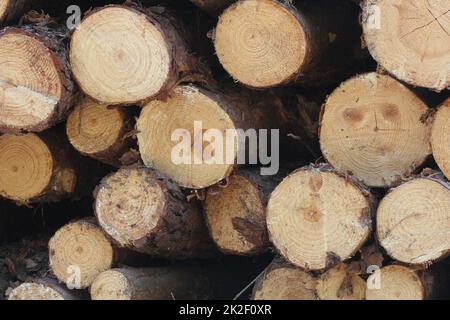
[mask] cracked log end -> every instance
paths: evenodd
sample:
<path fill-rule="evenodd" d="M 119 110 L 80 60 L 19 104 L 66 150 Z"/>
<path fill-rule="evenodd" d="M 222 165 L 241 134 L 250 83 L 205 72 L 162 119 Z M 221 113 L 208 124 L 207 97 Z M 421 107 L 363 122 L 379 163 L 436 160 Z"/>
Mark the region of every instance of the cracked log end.
<path fill-rule="evenodd" d="M 300 70 L 307 54 L 306 34 L 297 16 L 290 9 L 278 2 L 274 1 L 245 0 L 231 6 L 221 15 L 216 29 L 215 46 L 218 58 L 223 66 L 233 78 L 250 87 L 257 88 L 264 88 L 276 86 L 291 80 Z"/>
<path fill-rule="evenodd" d="M 316 280 L 310 275 L 302 270 L 290 266 L 286 267 L 280 267 L 270 268 L 256 284 L 253 294 L 253 300 L 317 300 L 315 292 Z"/>
<path fill-rule="evenodd" d="M 382 200 L 377 212 L 377 235 L 379 242 L 391 257 L 401 262 L 413 265 L 427 265 L 446 256 L 450 250 L 450 239 L 448 235 L 450 228 L 450 191 L 444 184 L 437 180 L 428 178 L 419 178 L 408 182 L 393 190 Z"/>
<path fill-rule="evenodd" d="M 60 282 L 72 285 L 78 289 L 83 289 L 89 287 L 98 275 L 112 267 L 114 255 L 112 245 L 100 227 L 89 221 L 85 220 L 70 223 L 58 230 L 49 242 L 49 253 L 50 267 Z"/>
<path fill-rule="evenodd" d="M 351 274 L 348 270 L 348 266 L 344 264 L 339 264 L 339 265 L 331 269 L 319 277 L 316 289 L 319 300 L 365 300 L 366 285 L 365 281 L 357 274 Z"/>
<path fill-rule="evenodd" d="M 398 265 L 391 265 L 376 271 L 368 278 L 367 282 L 366 299 L 369 300 L 425 300 L 425 288 L 417 272 L 410 268 Z"/>
<path fill-rule="evenodd" d="M 120 166 L 120 158 L 128 149 L 128 141 L 124 139 L 124 134 L 130 129 L 129 124 L 131 119 L 127 114 L 124 109 L 118 108 L 112 108 L 107 105 L 97 103 L 86 97 L 76 106 L 67 119 L 66 130 L 69 140 L 76 150 L 82 154 L 115 166 Z"/>
<path fill-rule="evenodd" d="M 60 119 L 62 111 L 69 108 L 70 86 L 64 63 L 59 55 L 50 50 L 43 39 L 34 33 L 15 28 L 5 28 L 0 33 L 0 132 L 17 133 L 23 131 L 41 131 L 47 129 Z"/>
<path fill-rule="evenodd" d="M 228 186 L 224 188 L 213 187 L 208 190 L 204 205 L 205 215 L 211 236 L 221 251 L 225 253 L 241 255 L 255 255 L 264 251 L 268 245 L 268 241 L 265 218 L 265 204 L 263 196 L 255 183 L 243 175 L 236 174 L 230 177 Z"/>
<path fill-rule="evenodd" d="M 235 115 L 240 111 L 229 104 L 225 98 L 194 86 L 177 86 L 170 94 L 169 98 L 165 101 L 155 100 L 145 106 L 137 122 L 137 136 L 142 159 L 147 166 L 157 169 L 175 181 L 181 186 L 196 189 L 206 188 L 219 182 L 230 175 L 235 166 L 235 160 L 237 156 L 237 139 L 227 145 L 226 138 L 223 138 L 223 154 L 219 154 L 219 150 L 207 141 L 206 136 L 202 137 L 208 129 L 212 129 L 216 132 L 224 133 L 228 130 L 235 130 L 239 128 L 235 119 Z M 199 130 L 194 130 L 196 122 Z M 219 164 L 214 163 L 215 158 Z M 220 143 L 220 140 L 214 142 Z"/>
<path fill-rule="evenodd" d="M 448 61 L 450 60 L 450 6 L 448 1 L 400 0 L 402 1 L 370 0 L 363 4 L 363 25 L 365 42 L 375 60 L 385 69 L 399 79 L 415 86 L 425 87 L 438 91 L 444 90 L 450 86 L 450 70 Z"/>
<path fill-rule="evenodd" d="M 321 125 L 320 142 L 322 151 L 327 160 L 338 170 L 344 172 L 350 172 L 367 185 L 371 187 L 385 187 L 393 184 L 401 178 L 410 176 L 426 159 L 431 153 L 430 141 L 431 131 L 431 124 L 425 117 L 429 111 L 428 107 L 413 93 L 399 82 L 388 76 L 370 73 L 357 76 L 345 82 L 330 95 L 324 106 Z"/>
<path fill-rule="evenodd" d="M 132 104 L 148 99 L 157 95 L 172 81 L 172 65 L 173 53 L 172 44 L 158 22 L 144 13 L 126 6 L 108 6 L 97 10 L 87 16 L 73 34 L 71 40 L 70 59 L 74 76 L 83 91 L 88 95 L 96 100 L 110 104 Z"/>
<path fill-rule="evenodd" d="M 448 99 L 439 109 L 436 114 L 434 119 L 432 131 L 432 136 L 431 140 L 432 146 L 433 156 L 439 167 L 448 179 L 450 179 L 450 134 L 449 136 L 450 128 L 450 99 Z"/>
<path fill-rule="evenodd" d="M 290 175 L 275 189 L 270 198 L 267 210 L 267 222 L 270 238 L 278 252 L 289 262 L 307 270 L 320 270 L 328 268 L 351 257 L 358 251 L 371 234 L 371 219 L 370 215 L 372 202 L 362 190 L 349 179 L 331 171 L 323 171 L 318 168 L 303 168 Z"/>

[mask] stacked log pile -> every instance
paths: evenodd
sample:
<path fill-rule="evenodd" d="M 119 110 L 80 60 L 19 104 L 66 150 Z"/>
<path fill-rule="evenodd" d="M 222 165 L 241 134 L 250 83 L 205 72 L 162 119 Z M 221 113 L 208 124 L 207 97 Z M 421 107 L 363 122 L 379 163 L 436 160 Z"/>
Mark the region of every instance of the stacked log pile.
<path fill-rule="evenodd" d="M 57 3 L 39 0 L 0 0 L 0 300 L 165 300 L 178 299 L 337 300 L 450 299 L 450 267 L 446 259 L 450 252 L 450 44 L 450 1 L 397 0 L 317 0 L 313 1 L 249 0 L 120 1 L 90 0 Z"/>

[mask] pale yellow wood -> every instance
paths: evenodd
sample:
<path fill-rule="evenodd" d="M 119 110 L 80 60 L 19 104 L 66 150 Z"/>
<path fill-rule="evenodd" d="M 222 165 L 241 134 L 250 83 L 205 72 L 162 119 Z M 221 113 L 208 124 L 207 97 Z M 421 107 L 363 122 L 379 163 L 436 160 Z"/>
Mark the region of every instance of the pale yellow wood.
<path fill-rule="evenodd" d="M 306 35 L 298 18 L 289 10 L 278 2 L 270 0 L 243 0 L 229 7 L 220 17 L 215 32 L 215 46 L 218 58 L 223 66 L 233 78 L 250 87 L 261 88 L 276 86 L 291 79 L 299 72 L 307 53 Z"/>
<path fill-rule="evenodd" d="M 372 55 L 382 67 L 398 78 L 413 85 L 424 87 L 439 91 L 446 89 L 450 86 L 450 17 L 449 8 L 450 2 L 446 0 L 366 0 L 363 5 L 363 24 L 365 41 Z"/>
<path fill-rule="evenodd" d="M 8 300 L 65 300 L 63 296 L 57 291 L 49 287 L 42 284 L 34 283 L 24 283 L 12 290 L 8 297 Z"/>
<path fill-rule="evenodd" d="M 367 282 L 366 299 L 369 300 L 421 300 L 425 299 L 425 289 L 421 280 L 417 273 L 412 269 L 403 266 L 393 265 L 392 266 L 388 266 L 376 271 L 368 278 Z M 378 283 L 379 288 L 375 288 Z"/>
<path fill-rule="evenodd" d="M 320 300 L 365 300 L 366 283 L 359 275 L 350 273 L 346 264 L 340 264 L 339 265 L 329 270 L 319 277 L 317 286 L 316 288 L 317 294 Z"/>
<path fill-rule="evenodd" d="M 377 236 L 379 242 L 391 257 L 399 261 L 410 264 L 422 264 L 427 265 L 438 259 L 445 257 L 450 250 L 450 190 L 438 181 L 423 178 L 419 178 L 404 184 L 393 190 L 381 201 L 377 213 Z"/>
<path fill-rule="evenodd" d="M 351 257 L 358 251 L 368 238 L 371 232 L 371 203 L 366 194 L 357 187 L 349 180 L 333 172 L 326 172 L 313 168 L 306 168 L 295 172 L 286 178 L 273 192 L 269 201 L 267 211 L 267 222 L 270 238 L 276 249 L 291 263 L 307 270 L 321 270 L 332 266 L 340 261 L 344 261 Z"/>
<path fill-rule="evenodd" d="M 431 122 L 428 118 L 429 109 L 416 95 L 399 82 L 389 76 L 372 73 L 357 76 L 345 82 L 329 96 L 324 106 L 324 111 L 321 124 L 320 141 L 322 151 L 326 159 L 338 170 L 344 172 L 349 172 L 369 186 L 374 187 L 387 187 L 401 178 L 409 176 L 416 168 L 420 166 L 431 153 L 430 139 L 431 133 Z"/>
<path fill-rule="evenodd" d="M 450 113 L 450 99 L 447 99 L 439 109 L 435 115 L 432 131 L 432 137 L 431 139 L 433 156 L 439 167 L 448 179 L 450 179 Z"/>
<path fill-rule="evenodd" d="M 78 289 L 88 288 L 98 275 L 112 267 L 114 258 L 112 245 L 101 228 L 92 222 L 84 220 L 75 222 L 70 223 L 58 230 L 49 242 L 49 260 L 51 269 L 58 279 L 60 281 L 71 285 Z"/>

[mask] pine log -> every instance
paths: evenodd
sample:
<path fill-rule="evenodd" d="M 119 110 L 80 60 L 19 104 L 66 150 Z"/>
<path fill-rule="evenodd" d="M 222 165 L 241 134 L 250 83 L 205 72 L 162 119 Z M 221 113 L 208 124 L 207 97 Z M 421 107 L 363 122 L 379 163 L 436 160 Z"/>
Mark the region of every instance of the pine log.
<path fill-rule="evenodd" d="M 274 261 L 267 269 L 261 278 L 256 282 L 253 292 L 253 300 L 317 300 L 315 289 L 317 283 L 313 276 L 300 269 L 286 263 L 278 261 Z"/>
<path fill-rule="evenodd" d="M 344 83 L 330 95 L 323 108 L 320 133 L 320 143 L 324 157 L 338 170 L 342 172 L 350 172 L 367 185 L 371 187 L 386 187 L 405 177 L 410 176 L 427 158 L 431 153 L 430 139 L 431 135 L 431 110 L 415 94 L 391 77 L 374 73 L 369 73 L 352 78 Z"/>
<path fill-rule="evenodd" d="M 392 266 L 387 266 L 376 271 L 368 278 L 367 282 L 366 299 L 369 300 L 422 300 L 426 299 L 426 294 L 425 287 L 418 273 L 413 269 L 404 266 L 396 265 L 390 265 Z"/>
<path fill-rule="evenodd" d="M 59 281 L 77 289 L 83 289 L 89 287 L 95 279 L 97 275 L 113 267 L 119 257 L 118 252 L 100 227 L 91 220 L 82 220 L 70 223 L 58 230 L 49 242 L 49 261 L 51 269 Z"/>
<path fill-rule="evenodd" d="M 218 93 L 214 88 L 204 89 L 196 85 L 181 85 L 174 89 L 167 100 L 155 100 L 145 106 L 137 122 L 137 135 L 140 153 L 145 165 L 156 169 L 164 173 L 182 187 L 197 189 L 202 189 L 213 185 L 228 177 L 233 171 L 237 167 L 239 156 L 245 155 L 247 160 L 258 155 L 258 145 L 247 143 L 245 152 L 239 144 L 239 132 L 243 133 L 250 129 L 255 129 L 258 135 L 258 129 L 283 129 L 291 120 L 288 113 L 281 100 L 271 94 L 264 95 L 242 90 L 224 88 L 225 93 Z M 215 141 L 215 136 L 208 137 L 217 131 L 222 139 Z M 180 158 L 179 164 L 174 161 L 174 155 Z M 216 145 L 223 146 L 220 151 Z M 268 138 L 270 143 L 271 136 L 269 132 Z"/>
<path fill-rule="evenodd" d="M 316 287 L 317 295 L 320 300 L 365 300 L 366 288 L 366 282 L 357 274 L 352 273 L 347 264 L 340 264 L 320 276 Z"/>
<path fill-rule="evenodd" d="M 365 42 L 373 58 L 385 69 L 399 79 L 415 86 L 425 87 L 437 91 L 441 91 L 450 87 L 450 72 L 449 63 L 450 55 L 449 28 L 450 24 L 449 5 L 448 1 L 402 0 L 394 2 L 386 0 L 365 0 L 362 5 L 363 10 L 362 21 Z"/>
<path fill-rule="evenodd" d="M 215 32 L 215 46 L 218 58 L 224 67 L 234 79 L 251 88 L 268 88 L 292 82 L 315 87 L 320 84 L 337 82 L 354 73 L 364 56 L 360 43 L 360 29 L 358 25 L 358 7 L 345 1 L 323 1 L 299 2 L 294 5 L 290 2 L 271 0 L 241 0 L 230 6 L 220 17 Z"/>
<path fill-rule="evenodd" d="M 150 169 L 139 167 L 123 168 L 103 179 L 95 193 L 95 213 L 102 228 L 122 247 L 153 256 L 174 259 L 184 259 L 196 257 L 209 257 L 213 252 L 213 245 L 201 215 L 195 205 L 187 202 L 186 198 L 176 184 L 166 177 L 158 172 Z"/>
<path fill-rule="evenodd" d="M 248 256 L 260 254 L 267 250 L 269 243 L 265 215 L 266 206 L 270 194 L 281 180 L 279 177 L 267 176 L 261 176 L 258 169 L 243 169 L 238 171 L 229 178 L 226 186 L 216 186 L 209 188 L 206 192 L 206 197 L 204 203 L 204 208 L 206 220 L 211 236 L 220 250 L 226 254 L 230 254 Z"/>
<path fill-rule="evenodd" d="M 48 278 L 44 278 L 40 279 L 36 279 L 32 281 L 25 282 L 11 291 L 8 297 L 8 300 L 81 300 L 86 298 L 82 291 L 76 290 L 70 290 L 65 285 L 59 284 L 56 280 Z"/>
<path fill-rule="evenodd" d="M 52 29 L 45 26 L 28 25 L 18 28 L 10 27 L 0 30 L 0 83 L 0 132 L 7 133 L 18 133 L 26 131 L 40 132 L 63 120 L 73 104 L 75 88 L 71 77 L 70 68 L 68 64 L 67 51 L 64 39 L 67 33 L 61 28 Z"/>
<path fill-rule="evenodd" d="M 248 263 L 242 262 L 238 265 L 218 264 L 210 264 L 199 266 L 172 266 L 141 268 L 133 268 L 125 267 L 111 270 L 104 272 L 98 276 L 92 285 L 90 291 L 92 300 L 192 300 L 231 299 L 247 284 L 251 281 L 250 273 L 254 273 L 253 269 L 249 274 L 247 268 L 251 267 Z"/>
<path fill-rule="evenodd" d="M 10 23 L 15 21 L 29 10 L 33 8 L 39 1 L 37 0 L 0 0 L 0 25 Z"/>
<path fill-rule="evenodd" d="M 436 113 L 435 116 L 432 128 L 431 143 L 433 156 L 440 169 L 445 175 L 450 180 L 450 136 L 448 133 L 450 129 L 450 99 L 447 99 L 440 107 Z"/>
<path fill-rule="evenodd" d="M 445 258 L 450 252 L 450 239 L 449 235 L 450 225 L 450 185 L 440 173 L 429 172 L 411 180 L 392 190 L 380 203 L 377 213 L 377 237 L 380 244 L 393 259 L 407 264 L 428 266 L 437 260 Z"/>
<path fill-rule="evenodd" d="M 73 74 L 81 89 L 89 96 L 98 101 L 113 105 L 129 105 L 147 102 L 157 96 L 162 95 L 173 87 L 181 77 L 195 69 L 195 61 L 188 52 L 184 29 L 178 26 L 175 18 L 165 9 L 161 7 L 146 9 L 128 2 L 123 5 L 110 5 L 95 9 L 87 14 L 71 37 L 70 58 Z"/>
<path fill-rule="evenodd" d="M 306 270 L 321 270 L 329 268 L 352 257 L 363 245 L 371 234 L 372 220 L 373 198 L 367 189 L 351 177 L 340 174 L 327 165 L 303 167 L 290 175 L 275 189 L 270 198 L 267 209 L 267 222 L 270 238 L 277 251 L 289 262 Z"/>
<path fill-rule="evenodd" d="M 202 10 L 213 16 L 216 16 L 220 14 L 227 6 L 231 5 L 234 1 L 235 0 L 189 0 L 197 6 Z"/>
<path fill-rule="evenodd" d="M 69 115 L 66 126 L 67 135 L 72 146 L 83 155 L 91 157 L 102 162 L 113 166 L 120 167 L 121 163 L 120 159 L 125 154 L 130 151 L 131 139 L 130 133 L 134 126 L 134 120 L 131 113 L 124 108 L 112 107 L 98 103 L 86 97 L 79 103 Z"/>
<path fill-rule="evenodd" d="M 21 204 L 41 202 L 54 202 L 74 195 L 81 185 L 82 177 L 77 177 L 74 161 L 74 156 L 70 149 L 68 143 L 62 136 L 52 132 L 45 132 L 38 135 L 33 133 L 17 136 L 7 134 L 0 136 L 0 169 L 2 173 L 0 176 L 0 195 Z"/>

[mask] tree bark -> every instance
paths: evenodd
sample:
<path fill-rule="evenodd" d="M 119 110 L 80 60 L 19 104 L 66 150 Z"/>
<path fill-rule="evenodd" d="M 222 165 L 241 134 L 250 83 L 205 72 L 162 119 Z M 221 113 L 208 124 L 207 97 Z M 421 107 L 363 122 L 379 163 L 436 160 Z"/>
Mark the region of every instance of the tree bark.
<path fill-rule="evenodd" d="M 95 193 L 95 213 L 100 224 L 107 234 L 113 238 L 119 246 L 153 256 L 174 259 L 203 258 L 211 256 L 214 252 L 212 242 L 208 235 L 206 227 L 196 206 L 188 202 L 178 186 L 165 176 L 153 170 L 140 167 L 132 167 L 121 169 L 103 179 Z"/>
<path fill-rule="evenodd" d="M 64 120 L 74 101 L 75 86 L 71 78 L 71 73 L 68 61 L 66 44 L 64 39 L 68 31 L 61 28 L 50 28 L 43 23 L 32 25 L 25 25 L 19 28 L 10 27 L 0 30 L 0 63 L 2 67 L 0 71 L 0 132 L 6 133 L 35 132 L 40 132 Z M 37 19 L 45 19 L 45 17 L 39 17 Z M 18 47 L 17 43 L 23 44 Z"/>
<path fill-rule="evenodd" d="M 188 38 L 186 28 L 179 26 L 177 21 L 168 10 L 162 7 L 144 8 L 128 2 L 123 5 L 110 5 L 95 9 L 87 14 L 81 23 L 80 27 L 76 29 L 71 38 L 70 59 L 74 76 L 80 87 L 86 94 L 95 100 L 112 105 L 125 105 L 144 104 L 158 96 L 163 96 L 183 77 L 193 72 L 197 67 L 196 60 L 188 52 L 187 46 Z M 99 43 L 108 45 L 99 47 Z"/>
<path fill-rule="evenodd" d="M 400 179 L 410 176 L 416 169 L 422 165 L 431 153 L 430 143 L 432 112 L 417 96 L 402 84 L 389 76 L 371 73 L 354 77 L 344 83 L 329 96 L 323 107 L 320 131 L 320 143 L 324 157 L 338 170 L 342 172 L 349 172 L 370 187 L 387 187 L 395 183 Z"/>
<path fill-rule="evenodd" d="M 218 57 L 224 67 L 233 78 L 249 87 L 261 89 L 294 82 L 299 84 L 311 86 L 337 82 L 359 71 L 366 55 L 360 45 L 360 29 L 358 25 L 358 6 L 342 1 L 328 1 L 298 2 L 295 6 L 290 3 L 272 0 L 243 0 L 231 5 L 220 17 L 215 32 L 215 46 Z"/>
<path fill-rule="evenodd" d="M 306 270 L 324 270 L 350 258 L 359 250 L 370 236 L 372 228 L 372 215 L 374 207 L 374 201 L 369 191 L 365 187 L 350 176 L 339 173 L 326 164 L 301 168 L 290 175 L 272 192 L 267 209 L 267 222 L 270 238 L 277 251 L 289 262 Z"/>

